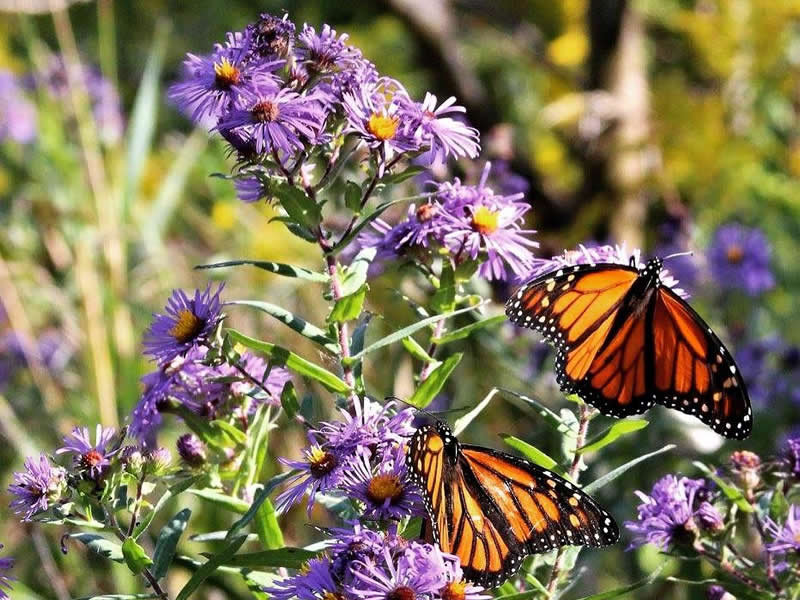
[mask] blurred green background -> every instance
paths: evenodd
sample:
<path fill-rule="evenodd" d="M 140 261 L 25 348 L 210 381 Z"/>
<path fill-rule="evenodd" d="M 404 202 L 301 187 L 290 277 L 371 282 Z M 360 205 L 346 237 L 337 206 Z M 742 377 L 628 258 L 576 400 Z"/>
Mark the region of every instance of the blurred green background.
<path fill-rule="evenodd" d="M 121 424 L 139 398 L 138 378 L 150 368 L 139 352 L 142 333 L 173 287 L 203 287 L 210 273 L 191 270 L 194 265 L 242 256 L 318 267 L 316 250 L 268 220 L 272 209 L 237 202 L 230 181 L 208 176 L 231 169 L 223 144 L 196 130 L 165 101 L 164 88 L 177 77 L 185 52 L 205 53 L 230 30 L 241 29 L 262 11 L 289 12 L 295 23 L 329 24 L 346 33 L 382 73 L 398 78 L 417 99 L 429 90 L 442 98 L 455 94 L 482 135 L 485 158 L 506 163 L 529 184 L 532 220 L 546 256 L 586 241 L 626 241 L 629 247 L 695 249 L 698 265 L 715 227 L 732 221 L 760 228 L 770 241 L 777 288 L 758 298 L 704 292 L 702 278 L 695 291 L 696 307 L 735 342 L 780 335 L 790 344 L 800 343 L 795 298 L 800 287 L 800 129 L 800 1 L 710 0 L 528 0 L 386 0 L 378 2 L 112 1 L 84 2 L 50 13 L 44 0 L 0 0 L 0 68 L 20 76 L 46 72 L 52 53 L 77 58 L 96 69 L 118 90 L 122 122 L 99 120 L 91 93 L 60 96 L 31 87 L 26 92 L 36 107 L 36 139 L 29 144 L 0 140 L 0 303 L 3 307 L 0 383 L 0 477 L 3 489 L 25 455 L 54 448 L 74 424 Z M 783 434 L 800 423 L 798 406 L 785 399 L 760 414 L 755 436 L 738 447 L 656 410 L 650 414 L 659 422 L 616 446 L 618 454 L 592 463 L 598 473 L 669 440 L 680 448 L 656 467 L 635 470 L 600 496 L 620 522 L 635 517 L 634 489 L 648 489 L 657 477 L 673 469 L 691 474 L 690 461 L 704 452 L 709 463 L 740 446 L 768 454 Z M 77 547 L 62 555 L 57 532 L 21 525 L 0 502 L 0 540 L 18 561 L 15 597 L 70 599 L 102 590 L 124 592 L 135 589 L 124 567 L 87 556 Z M 509 330 L 502 339 L 483 337 L 465 343 L 468 354 L 447 394 L 455 406 L 473 405 L 497 382 L 524 392 L 528 384 L 527 350 L 508 358 Z M 254 270 L 211 274 L 228 279 L 227 298 L 264 298 L 321 323 L 326 311 L 316 290 Z M 598 591 L 636 580 L 663 561 L 652 548 L 626 553 L 620 548 L 585 554 L 579 589 Z M 521 420 L 519 408 L 497 404 L 471 432 L 474 440 L 497 447 L 499 432 L 518 433 L 546 449 L 555 445 L 531 416 Z M 393 370 L 369 372 L 375 395 L 410 392 L 411 360 L 400 351 L 386 355 Z M 373 282 L 370 301 L 387 323 L 409 321 L 409 311 L 390 294 L 399 276 L 395 273 Z M 231 315 L 235 327 L 317 356 L 292 334 L 246 312 Z M 702 589 L 664 583 L 640 596 L 677 599 L 703 597 Z M 287 516 L 287 543 L 300 543 L 313 537 L 299 513 Z M 303 434 L 298 428 L 273 441 L 275 455 L 297 452 Z M 221 578 L 206 598 L 245 598 L 247 593 Z M 557 407 L 567 404 L 546 380 L 534 387 Z M 221 529 L 213 512 L 205 511 L 192 525 Z M 700 579 L 705 574 L 694 564 L 680 573 Z M 14 116 L 5 101 L 0 120 Z M 678 565 L 670 562 L 664 574 L 677 574 Z"/>

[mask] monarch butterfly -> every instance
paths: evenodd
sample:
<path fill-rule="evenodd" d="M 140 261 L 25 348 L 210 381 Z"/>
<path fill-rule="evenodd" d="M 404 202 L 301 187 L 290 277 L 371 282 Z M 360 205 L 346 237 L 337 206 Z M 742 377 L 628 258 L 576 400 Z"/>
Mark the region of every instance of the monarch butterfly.
<path fill-rule="evenodd" d="M 494 587 L 515 573 L 526 556 L 566 545 L 606 546 L 615 543 L 619 537 L 618 527 L 609 514 L 575 485 L 553 473 L 522 459 L 496 450 L 459 443 L 445 423 L 437 422 L 435 426 L 426 425 L 417 430 L 411 440 L 406 458 L 411 480 L 422 489 L 427 518 L 423 525 L 423 538 L 436 544 L 444 551 L 459 556 L 465 579 L 488 588 Z"/>
<path fill-rule="evenodd" d="M 578 265 L 542 275 L 523 286 L 506 303 L 506 313 L 512 322 L 538 331 L 557 348 L 557 379 L 564 393 L 575 393 L 607 415 L 621 417 L 645 412 L 655 403 L 695 416 L 725 437 L 743 439 L 751 435 L 752 412 L 746 387 L 733 358 L 713 331 L 688 304 L 659 279 L 664 261 L 655 257 L 637 270 L 632 257 L 630 266 L 615 264 Z"/>

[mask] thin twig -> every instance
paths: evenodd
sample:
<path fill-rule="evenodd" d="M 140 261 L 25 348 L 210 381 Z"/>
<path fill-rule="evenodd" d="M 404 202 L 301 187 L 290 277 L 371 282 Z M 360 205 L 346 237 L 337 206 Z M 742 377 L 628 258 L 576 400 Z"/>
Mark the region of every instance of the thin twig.
<path fill-rule="evenodd" d="M 441 337 L 444 331 L 445 322 L 444 318 L 436 323 L 431 340 Z M 432 369 L 433 361 L 425 364 L 420 373 L 419 379 L 420 383 L 426 380 Z M 427 350 L 428 357 L 433 358 L 438 348 L 437 344 L 432 340 Z"/>

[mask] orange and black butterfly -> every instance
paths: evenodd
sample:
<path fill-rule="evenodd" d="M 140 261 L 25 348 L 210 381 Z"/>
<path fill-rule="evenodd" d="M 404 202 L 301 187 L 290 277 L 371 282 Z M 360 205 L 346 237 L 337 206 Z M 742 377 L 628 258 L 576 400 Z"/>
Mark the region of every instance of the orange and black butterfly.
<path fill-rule="evenodd" d="M 577 394 L 604 414 L 619 417 L 642 413 L 657 403 L 697 417 L 715 431 L 727 437 L 743 439 L 751 435 L 752 412 L 746 387 L 733 358 L 713 331 L 687 303 L 661 281 L 662 259 L 654 258 L 641 268 L 616 264 L 600 264 L 566 267 L 539 277 L 521 287 L 506 305 L 506 313 L 513 323 L 541 332 L 557 349 L 556 365 L 558 382 L 564 392 Z"/>
<path fill-rule="evenodd" d="M 423 538 L 437 544 L 443 551 L 459 556 L 465 579 L 488 588 L 497 586 L 517 571 L 523 559 L 529 554 L 545 552 L 564 545 L 606 546 L 619 541 L 619 530 L 611 516 L 575 485 L 553 473 L 522 459 L 496 450 L 459 443 L 445 423 L 437 422 L 435 426 L 423 426 L 416 431 L 409 444 L 407 462 L 411 478 L 421 489 L 428 518 L 423 525 Z"/>

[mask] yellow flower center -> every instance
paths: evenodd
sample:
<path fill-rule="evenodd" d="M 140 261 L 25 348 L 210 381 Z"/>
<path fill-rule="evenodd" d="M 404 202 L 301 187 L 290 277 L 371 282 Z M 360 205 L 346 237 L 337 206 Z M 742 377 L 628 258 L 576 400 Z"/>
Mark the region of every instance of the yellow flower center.
<path fill-rule="evenodd" d="M 366 493 L 367 497 L 373 502 L 377 504 L 381 504 L 388 499 L 392 502 L 402 495 L 404 489 L 403 485 L 397 476 L 392 474 L 380 474 L 373 477 L 369 483 Z"/>
<path fill-rule="evenodd" d="M 253 116 L 260 122 L 272 122 L 277 120 L 280 114 L 280 109 L 278 104 L 271 101 L 266 100 L 257 103 L 252 109 Z"/>
<path fill-rule="evenodd" d="M 367 126 L 368 131 L 378 139 L 382 141 L 393 139 L 396 133 L 399 121 L 398 117 L 392 117 L 385 115 L 375 113 L 370 116 Z"/>
<path fill-rule="evenodd" d="M 328 591 L 323 594 L 322 599 L 323 600 L 344 600 L 344 596 L 341 594 L 337 592 Z"/>
<path fill-rule="evenodd" d="M 321 478 L 328 474 L 337 466 L 338 462 L 335 456 L 331 453 L 315 445 L 307 452 L 307 456 L 310 468 L 311 475 L 316 479 Z"/>
<path fill-rule="evenodd" d="M 727 248 L 726 255 L 727 260 L 732 264 L 739 264 L 743 260 L 744 256 L 744 251 L 740 245 L 736 244 L 732 244 Z"/>
<path fill-rule="evenodd" d="M 414 590 L 407 586 L 400 586 L 386 594 L 386 600 L 416 600 L 416 595 Z"/>
<path fill-rule="evenodd" d="M 228 89 L 232 86 L 238 84 L 240 80 L 241 74 L 238 68 L 234 65 L 225 57 L 223 57 L 220 62 L 214 64 L 215 80 L 217 87 L 224 89 Z"/>
<path fill-rule="evenodd" d="M 484 235 L 489 235 L 498 229 L 499 213 L 491 210 L 484 206 L 480 206 L 473 214 L 472 221 L 472 226 L 474 230 Z"/>
<path fill-rule="evenodd" d="M 202 330 L 205 322 L 188 309 L 183 309 L 178 314 L 178 319 L 174 326 L 167 332 L 180 343 L 185 343 L 195 338 Z"/>
<path fill-rule="evenodd" d="M 442 600 L 465 600 L 467 583 L 462 581 L 453 581 L 445 585 L 440 592 Z"/>

